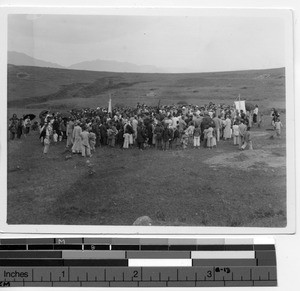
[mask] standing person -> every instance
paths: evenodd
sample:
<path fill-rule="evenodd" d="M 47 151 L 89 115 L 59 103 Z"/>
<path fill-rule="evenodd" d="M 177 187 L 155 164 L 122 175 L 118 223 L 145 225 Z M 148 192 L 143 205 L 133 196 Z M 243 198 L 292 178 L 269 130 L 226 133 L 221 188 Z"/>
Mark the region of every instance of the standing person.
<path fill-rule="evenodd" d="M 239 128 L 238 121 L 235 121 L 232 130 L 233 128 L 233 144 L 235 145 L 239 145 L 240 143 L 240 133 Z"/>
<path fill-rule="evenodd" d="M 254 110 L 253 111 L 253 124 L 254 124 L 258 123 L 258 115 L 259 111 L 258 106 L 256 103 Z"/>
<path fill-rule="evenodd" d="M 213 131 L 214 131 L 212 127 L 210 126 L 207 130 L 206 134 L 207 136 L 207 147 L 210 149 L 212 149 L 213 143 Z"/>
<path fill-rule="evenodd" d="M 177 125 L 174 131 L 173 136 L 173 141 L 172 145 L 176 146 L 175 147 L 175 149 L 179 148 L 177 147 L 180 146 L 180 138 L 179 125 Z"/>
<path fill-rule="evenodd" d="M 141 122 L 138 123 L 137 132 L 137 136 L 136 140 L 139 148 L 141 150 L 143 150 L 145 139 L 146 141 L 146 136 L 145 129 L 143 127 Z"/>
<path fill-rule="evenodd" d="M 60 127 L 60 123 L 57 117 L 55 117 L 53 123 L 52 122 L 53 131 L 54 131 L 56 132 L 59 137 L 60 135 L 61 134 L 59 129 Z"/>
<path fill-rule="evenodd" d="M 281 138 L 281 129 L 283 128 L 283 124 L 281 123 L 280 118 L 277 118 L 275 122 L 275 125 L 274 125 L 276 132 L 276 136 L 280 138 Z"/>
<path fill-rule="evenodd" d="M 195 127 L 193 123 L 191 122 L 186 131 L 189 137 L 189 141 L 188 142 L 189 146 L 191 146 L 192 148 L 194 141 L 194 131 Z"/>
<path fill-rule="evenodd" d="M 25 137 L 29 134 L 31 125 L 31 121 L 29 117 L 27 117 L 24 121 L 25 132 L 24 135 Z"/>
<path fill-rule="evenodd" d="M 92 126 L 92 131 L 95 135 L 96 136 L 96 140 L 95 147 L 99 147 L 101 145 L 100 140 L 101 142 L 100 124 L 99 119 L 96 118 L 93 122 L 91 128 Z"/>
<path fill-rule="evenodd" d="M 91 150 L 89 142 L 89 134 L 88 130 L 86 126 L 84 126 L 82 132 L 80 133 L 81 143 L 82 148 L 81 151 L 82 157 L 91 157 Z"/>
<path fill-rule="evenodd" d="M 112 147 L 115 147 L 115 144 L 116 136 L 118 132 L 118 131 L 114 125 L 113 123 L 112 125 L 110 125 L 107 131 L 108 141 L 108 145 Z"/>
<path fill-rule="evenodd" d="M 222 120 L 219 118 L 221 117 L 215 114 L 213 119 L 215 126 L 215 130 L 214 128 L 216 135 L 216 139 L 218 143 L 220 140 L 220 129 L 222 126 Z"/>
<path fill-rule="evenodd" d="M 202 133 L 203 137 L 203 147 L 206 148 L 208 147 L 208 127 L 207 127 L 205 128 L 204 129 Z"/>
<path fill-rule="evenodd" d="M 223 136 L 224 140 L 231 139 L 231 118 L 230 120 L 229 115 L 227 115 L 225 120 L 224 122 L 225 128 L 224 126 L 224 131 Z"/>
<path fill-rule="evenodd" d="M 73 137 L 74 123 L 72 119 L 70 119 L 67 123 L 66 131 L 67 141 L 66 146 L 67 148 L 71 146 L 73 143 Z"/>
<path fill-rule="evenodd" d="M 157 124 L 154 130 L 154 134 L 156 135 L 156 141 L 155 145 L 156 149 L 158 149 L 162 148 L 162 141 L 163 129 L 160 123 L 157 123 Z"/>
<path fill-rule="evenodd" d="M 199 150 L 200 146 L 200 140 L 201 130 L 199 126 L 197 125 L 196 124 L 193 135 L 194 141 L 194 148 L 198 148 Z"/>
<path fill-rule="evenodd" d="M 17 138 L 20 139 L 22 135 L 23 131 L 23 121 L 21 117 L 18 121 L 17 126 Z"/>
<path fill-rule="evenodd" d="M 90 149 L 91 153 L 95 151 L 96 141 L 97 138 L 95 133 L 91 130 L 89 132 L 89 139 Z"/>
<path fill-rule="evenodd" d="M 124 149 L 128 149 L 129 148 L 129 144 L 130 134 L 128 133 L 124 133 L 123 136 L 124 140 L 123 147 Z"/>
<path fill-rule="evenodd" d="M 66 127 L 65 120 L 63 119 L 60 120 L 59 129 L 60 133 L 61 133 L 59 137 L 59 141 L 62 141 L 65 137 L 66 139 Z"/>
<path fill-rule="evenodd" d="M 169 148 L 170 141 L 172 138 L 172 133 L 168 123 L 166 123 L 164 127 L 164 129 L 162 134 L 163 150 L 168 150 Z"/>
<path fill-rule="evenodd" d="M 17 119 L 13 118 L 10 123 L 9 127 L 10 135 L 10 139 L 13 140 L 14 140 L 15 136 L 17 133 L 17 129 L 18 123 Z"/>
<path fill-rule="evenodd" d="M 244 123 L 244 121 L 242 118 L 239 125 L 239 148 L 242 148 L 240 147 L 244 144 L 244 140 L 246 129 L 247 131 L 247 127 Z"/>
<path fill-rule="evenodd" d="M 138 123 L 137 116 L 135 116 L 132 118 L 131 125 L 132 123 L 133 134 L 132 139 L 133 137 L 133 142 L 135 142 L 137 138 L 137 131 Z"/>
<path fill-rule="evenodd" d="M 182 137 L 181 136 L 181 141 L 183 149 L 186 149 L 188 145 L 188 133 L 187 135 L 186 131 L 184 131 Z"/>
<path fill-rule="evenodd" d="M 46 122 L 44 125 L 45 129 L 45 137 L 43 141 L 44 145 L 44 148 L 43 153 L 46 154 L 49 152 L 49 149 L 53 132 L 52 126 L 50 122 Z"/>
<path fill-rule="evenodd" d="M 56 131 L 54 129 L 53 131 L 53 140 L 54 144 L 57 144 L 58 140 L 58 135 Z"/>
<path fill-rule="evenodd" d="M 72 137 L 74 142 L 72 148 L 72 153 L 81 153 L 82 149 L 82 141 L 81 137 L 82 129 L 79 124 L 79 121 L 76 121 L 74 125 L 75 125 L 73 131 Z"/>
<path fill-rule="evenodd" d="M 107 145 L 107 129 L 108 129 L 106 125 L 107 124 L 101 123 L 99 127 L 100 131 L 100 142 L 102 146 Z"/>
<path fill-rule="evenodd" d="M 244 142 L 240 149 L 241 150 L 247 149 L 246 148 L 249 144 L 249 150 L 253 150 L 251 136 L 250 131 L 250 127 L 248 126 L 245 133 L 244 138 Z"/>

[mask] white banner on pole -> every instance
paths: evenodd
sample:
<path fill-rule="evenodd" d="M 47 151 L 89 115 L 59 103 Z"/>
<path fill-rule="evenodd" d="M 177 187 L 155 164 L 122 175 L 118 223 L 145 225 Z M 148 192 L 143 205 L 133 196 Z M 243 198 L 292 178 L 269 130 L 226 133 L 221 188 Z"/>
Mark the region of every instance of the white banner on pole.
<path fill-rule="evenodd" d="M 240 111 L 241 110 L 243 110 L 244 113 L 246 113 L 245 102 L 246 101 L 237 101 L 233 102 L 235 103 L 235 108 Z"/>

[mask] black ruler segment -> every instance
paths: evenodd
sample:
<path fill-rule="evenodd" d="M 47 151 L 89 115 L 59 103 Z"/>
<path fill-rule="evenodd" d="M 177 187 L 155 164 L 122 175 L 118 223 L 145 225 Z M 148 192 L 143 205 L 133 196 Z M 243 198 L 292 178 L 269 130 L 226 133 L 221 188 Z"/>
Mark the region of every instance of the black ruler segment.
<path fill-rule="evenodd" d="M 64 261 L 59 259 L 1 259 L 0 262 L 0 266 L 64 266 Z"/>
<path fill-rule="evenodd" d="M 141 245 L 140 248 L 142 250 L 168 250 L 169 248 L 169 246 L 167 245 Z"/>
<path fill-rule="evenodd" d="M 174 250 L 173 251 L 179 250 L 177 251 L 184 251 L 186 250 L 195 251 L 197 250 L 197 246 L 195 245 L 170 245 L 169 248 L 170 251 Z"/>
<path fill-rule="evenodd" d="M 206 250 L 209 251 L 221 251 L 225 250 L 225 246 L 223 245 L 198 245 L 197 248 L 197 250 L 202 251 Z"/>
<path fill-rule="evenodd" d="M 22 245 L 12 244 L 11 245 L 7 244 L 8 245 L 0 245 L 0 251 L 5 250 L 26 250 L 26 245 Z"/>
<path fill-rule="evenodd" d="M 28 246 L 28 250 L 53 250 L 54 248 L 53 244 L 32 244 L 34 245 L 29 244 Z"/>
<path fill-rule="evenodd" d="M 78 260 L 64 260 L 63 264 L 65 265 L 63 266 L 128 266 L 128 260 L 124 259 L 106 259 L 100 260 L 94 259 L 96 260 L 90 260 L 80 259 Z"/>
<path fill-rule="evenodd" d="M 60 251 L 9 251 L 5 252 L 0 252 L 0 259 L 7 258 L 7 259 L 12 258 L 34 258 L 32 259 L 39 258 L 62 258 L 62 252 Z"/>
<path fill-rule="evenodd" d="M 108 245 L 93 245 L 87 244 L 89 245 L 84 245 L 84 250 L 110 250 L 110 246 Z"/>
<path fill-rule="evenodd" d="M 63 244 L 56 244 L 58 245 L 54 245 L 54 250 L 82 250 L 82 245 L 78 244 L 79 245 L 75 244 L 67 244 L 69 245 Z"/>
<path fill-rule="evenodd" d="M 252 245 L 224 245 L 224 250 L 242 251 L 243 250 L 254 250 L 254 246 Z"/>
<path fill-rule="evenodd" d="M 0 287 L 93 287 L 192 287 L 277 286 L 277 274 L 275 244 L 261 244 L 262 240 L 255 244 L 251 239 L 238 240 L 230 239 L 202 239 L 130 238 L 98 238 L 63 237 L 59 238 L 0 239 Z"/>
<path fill-rule="evenodd" d="M 140 248 L 140 246 L 138 245 L 112 245 L 111 250 L 139 250 Z"/>

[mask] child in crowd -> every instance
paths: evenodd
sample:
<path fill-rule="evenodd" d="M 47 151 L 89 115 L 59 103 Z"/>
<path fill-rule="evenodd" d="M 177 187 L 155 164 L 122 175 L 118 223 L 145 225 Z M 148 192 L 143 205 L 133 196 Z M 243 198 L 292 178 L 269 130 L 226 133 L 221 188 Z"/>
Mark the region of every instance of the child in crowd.
<path fill-rule="evenodd" d="M 94 152 L 95 151 L 96 139 L 96 134 L 94 132 L 90 131 L 89 134 L 89 138 L 90 148 L 91 152 Z"/>
<path fill-rule="evenodd" d="M 196 125 L 194 131 L 194 148 L 198 148 L 199 150 L 200 146 L 200 140 L 201 130 L 198 125 Z"/>
<path fill-rule="evenodd" d="M 250 131 L 250 127 L 248 126 L 246 131 L 244 135 L 244 142 L 240 149 L 241 150 L 247 149 L 246 148 L 249 144 L 249 150 L 253 150 L 251 136 Z"/>
<path fill-rule="evenodd" d="M 278 119 L 276 120 L 274 125 L 276 132 L 276 136 L 279 138 L 281 138 L 281 130 L 283 126 L 283 125 L 280 120 L 280 118 L 276 118 Z"/>
<path fill-rule="evenodd" d="M 212 127 L 210 126 L 207 130 L 207 147 L 210 149 L 212 149 L 213 131 L 214 131 Z"/>
<path fill-rule="evenodd" d="M 186 149 L 188 145 L 189 136 L 188 135 L 186 131 L 185 130 L 182 136 L 181 142 L 184 150 L 185 149 Z"/>
<path fill-rule="evenodd" d="M 54 144 L 57 144 L 58 140 L 58 135 L 55 129 L 53 132 L 53 140 Z"/>
<path fill-rule="evenodd" d="M 130 134 L 129 133 L 125 133 L 123 134 L 124 140 L 123 147 L 124 149 L 128 149 L 129 147 Z"/>
<path fill-rule="evenodd" d="M 211 142 L 211 146 L 212 148 L 216 148 L 217 147 L 217 143 L 216 132 L 214 129 L 212 135 L 213 133 L 213 136 Z"/>
<path fill-rule="evenodd" d="M 193 145 L 194 137 L 193 139 L 194 133 L 194 131 L 195 127 L 193 123 L 191 123 L 186 130 L 186 132 L 188 136 L 188 142 L 189 146 L 192 146 Z"/>

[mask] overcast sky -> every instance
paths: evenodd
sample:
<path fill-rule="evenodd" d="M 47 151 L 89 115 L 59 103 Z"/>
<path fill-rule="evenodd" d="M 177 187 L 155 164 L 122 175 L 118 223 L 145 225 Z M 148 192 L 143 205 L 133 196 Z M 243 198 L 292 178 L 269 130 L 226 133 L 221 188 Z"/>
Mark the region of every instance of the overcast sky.
<path fill-rule="evenodd" d="M 21 52 L 41 60 L 53 62 L 66 66 L 83 61 L 99 59 L 104 60 L 112 60 L 133 63 L 139 65 L 152 65 L 162 68 L 174 68 L 172 72 L 206 72 L 274 68 L 285 66 L 285 47 L 284 24 L 283 19 L 272 17 L 225 17 L 143 16 L 100 16 L 78 15 L 9 15 L 8 20 L 8 50 Z"/>

